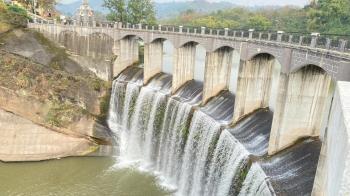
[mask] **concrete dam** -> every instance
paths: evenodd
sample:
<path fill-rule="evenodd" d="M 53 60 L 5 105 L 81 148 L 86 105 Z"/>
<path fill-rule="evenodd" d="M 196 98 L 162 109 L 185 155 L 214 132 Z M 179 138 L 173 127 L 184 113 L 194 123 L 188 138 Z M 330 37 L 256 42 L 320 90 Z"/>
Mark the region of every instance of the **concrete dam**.
<path fill-rule="evenodd" d="M 336 47 L 329 38 L 324 44 L 318 34 L 314 34 L 309 37 L 289 35 L 283 32 L 271 33 L 256 32 L 252 30 L 245 32 L 226 29 L 218 30 L 199 28 L 135 25 L 118 23 L 112 24 L 98 24 L 94 23 L 89 26 L 70 24 L 65 25 L 54 22 L 40 22 L 29 23 L 29 27 L 37 30 L 69 51 L 73 59 L 83 64 L 101 78 L 113 81 L 109 110 L 108 124 L 115 136 L 120 161 L 128 165 L 134 165 L 159 177 L 159 183 L 173 191 L 174 195 L 223 195 L 350 195 L 350 154 L 349 124 L 350 110 L 350 84 L 345 81 L 350 81 L 350 54 L 345 41 L 341 40 Z M 171 52 L 166 49 L 169 43 L 172 47 Z"/>

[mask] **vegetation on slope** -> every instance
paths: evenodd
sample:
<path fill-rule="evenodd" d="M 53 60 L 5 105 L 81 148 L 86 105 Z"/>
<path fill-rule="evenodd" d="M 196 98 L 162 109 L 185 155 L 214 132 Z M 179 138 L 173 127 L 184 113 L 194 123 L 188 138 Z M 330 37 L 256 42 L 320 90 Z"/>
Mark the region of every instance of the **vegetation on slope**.
<path fill-rule="evenodd" d="M 9 6 L 5 5 L 1 0 L 0 3 L 0 34 L 8 31 L 14 28 L 23 27 L 25 27 L 29 18 L 25 10 L 15 5 L 11 5 Z"/>
<path fill-rule="evenodd" d="M 195 26 L 204 26 L 214 28 L 221 28 L 244 29 L 269 30 L 273 31 L 282 30 L 288 32 L 319 32 L 325 34 L 350 34 L 350 0 L 320 0 L 315 3 L 302 8 L 294 7 L 264 8 L 253 10 L 247 8 L 241 7 L 217 11 L 209 14 L 200 13 L 193 10 L 188 10 L 184 12 L 177 17 L 167 20 L 161 22 L 165 24 Z"/>

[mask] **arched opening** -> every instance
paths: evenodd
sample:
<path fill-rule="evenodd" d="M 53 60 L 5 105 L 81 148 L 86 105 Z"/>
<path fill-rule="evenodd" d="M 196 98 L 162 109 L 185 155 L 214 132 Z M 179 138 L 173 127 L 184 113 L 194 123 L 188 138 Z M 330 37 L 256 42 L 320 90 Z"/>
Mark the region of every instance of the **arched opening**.
<path fill-rule="evenodd" d="M 169 74 L 171 74 L 173 73 L 173 69 L 174 57 L 173 58 L 174 50 L 174 46 L 169 40 L 165 40 L 163 43 L 163 57 L 162 72 Z"/>
<path fill-rule="evenodd" d="M 202 45 L 198 44 L 196 46 L 195 61 L 194 74 L 194 78 L 195 80 L 203 82 L 204 80 L 205 70 L 206 50 Z"/>
<path fill-rule="evenodd" d="M 269 153 L 272 154 L 285 148 L 295 143 L 298 139 L 306 137 L 318 137 L 324 131 L 328 119 L 328 115 L 334 90 L 331 76 L 324 70 L 322 68 L 315 65 L 307 65 L 291 73 L 281 81 L 280 87 L 279 98 L 277 102 L 276 112 L 273 123 L 271 135 L 273 136 L 270 140 Z"/>
<path fill-rule="evenodd" d="M 238 75 L 234 116 L 234 122 L 238 121 L 238 120 L 256 110 L 260 108 L 268 108 L 273 111 L 275 107 L 276 103 L 277 96 L 281 70 L 281 66 L 274 56 L 270 54 L 266 53 L 262 53 L 256 55 L 248 61 L 241 61 L 239 68 Z"/>

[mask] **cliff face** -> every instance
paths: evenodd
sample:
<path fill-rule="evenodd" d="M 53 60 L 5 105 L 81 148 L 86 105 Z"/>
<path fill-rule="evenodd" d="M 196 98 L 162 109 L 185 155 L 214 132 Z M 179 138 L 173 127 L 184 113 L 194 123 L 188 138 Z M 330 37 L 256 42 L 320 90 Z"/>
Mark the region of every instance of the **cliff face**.
<path fill-rule="evenodd" d="M 99 145 L 110 145 L 109 132 L 103 126 L 108 106 L 109 83 L 101 80 L 94 74 L 83 68 L 69 58 L 64 49 L 58 47 L 38 33 L 23 29 L 16 29 L 0 34 L 0 141 L 0 161 L 18 161 L 41 160 L 69 156 L 85 155 L 98 149 Z"/>

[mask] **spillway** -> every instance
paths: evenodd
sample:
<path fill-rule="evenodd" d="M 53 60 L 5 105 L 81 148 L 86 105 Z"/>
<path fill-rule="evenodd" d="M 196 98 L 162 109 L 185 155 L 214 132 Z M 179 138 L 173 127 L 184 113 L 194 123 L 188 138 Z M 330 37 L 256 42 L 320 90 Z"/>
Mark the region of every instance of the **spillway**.
<path fill-rule="evenodd" d="M 150 172 L 158 177 L 160 184 L 172 191 L 174 195 L 183 196 L 198 196 L 255 195 L 295 195 L 298 191 L 308 194 L 315 174 L 319 152 L 319 146 L 317 142 L 301 143 L 296 147 L 290 148 L 272 157 L 267 157 L 267 150 L 273 114 L 269 109 L 258 110 L 249 115 L 232 125 L 231 121 L 234 113 L 235 95 L 228 91 L 222 91 L 205 105 L 202 104 L 203 86 L 201 82 L 195 81 L 189 81 L 171 96 L 172 75 L 161 73 L 152 78 L 147 85 L 142 86 L 142 68 L 131 67 L 126 70 L 115 79 L 113 83 L 108 123 L 118 142 L 119 153 L 117 157 L 120 161 Z M 285 186 L 292 182 L 298 182 L 296 186 Z M 298 173 L 298 178 L 292 175 Z M 302 191 L 297 187 L 303 187 Z M 304 171 L 307 175 L 303 176 Z"/>

